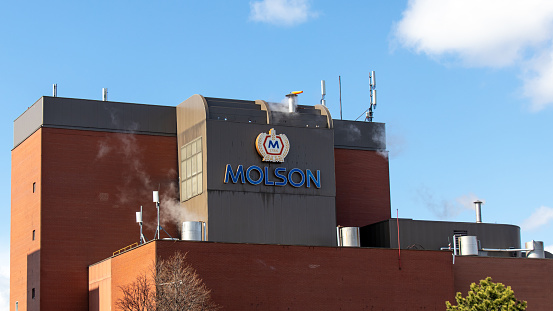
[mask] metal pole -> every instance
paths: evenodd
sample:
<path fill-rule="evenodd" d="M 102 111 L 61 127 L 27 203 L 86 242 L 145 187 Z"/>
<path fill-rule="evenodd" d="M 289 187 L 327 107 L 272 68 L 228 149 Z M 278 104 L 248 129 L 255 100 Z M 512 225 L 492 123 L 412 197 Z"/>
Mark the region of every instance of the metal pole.
<path fill-rule="evenodd" d="M 156 231 L 157 235 L 157 239 L 160 239 L 160 207 L 160 203 L 158 202 L 156 202 L 157 214 L 157 229 Z"/>
<path fill-rule="evenodd" d="M 342 107 L 341 90 L 341 76 L 339 76 L 339 94 L 340 110 L 340 118 L 342 121 Z"/>

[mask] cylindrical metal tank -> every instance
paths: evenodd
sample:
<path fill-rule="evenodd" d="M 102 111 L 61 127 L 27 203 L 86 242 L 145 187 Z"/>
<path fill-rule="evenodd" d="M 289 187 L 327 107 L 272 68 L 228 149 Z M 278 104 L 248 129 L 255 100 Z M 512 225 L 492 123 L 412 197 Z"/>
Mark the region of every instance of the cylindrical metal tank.
<path fill-rule="evenodd" d="M 359 227 L 339 227 L 339 246 L 350 247 L 360 247 Z"/>
<path fill-rule="evenodd" d="M 477 256 L 478 254 L 478 248 L 477 237 L 475 236 L 461 236 L 459 240 L 460 240 L 460 254 L 464 256 Z"/>
<path fill-rule="evenodd" d="M 202 241 L 202 228 L 204 223 L 201 221 L 186 221 L 182 223 L 181 240 L 196 241 Z"/>
<path fill-rule="evenodd" d="M 530 258 L 545 258 L 544 247 L 543 241 L 535 241 L 533 240 L 525 243 L 525 248 L 527 249 L 531 249 L 531 251 L 527 251 L 527 257 Z"/>

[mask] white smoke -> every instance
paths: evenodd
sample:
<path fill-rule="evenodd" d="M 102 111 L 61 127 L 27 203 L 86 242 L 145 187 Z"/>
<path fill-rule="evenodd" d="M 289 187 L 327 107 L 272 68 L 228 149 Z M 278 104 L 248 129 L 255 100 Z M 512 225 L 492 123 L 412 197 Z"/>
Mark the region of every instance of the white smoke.
<path fill-rule="evenodd" d="M 384 130 L 377 129 L 373 134 L 372 140 L 383 146 L 386 146 L 386 134 Z M 389 156 L 389 152 L 385 149 L 380 149 L 376 151 L 378 152 L 377 153 L 385 159 L 388 160 Z"/>
<path fill-rule="evenodd" d="M 288 98 L 284 98 L 281 102 L 267 102 L 268 105 L 271 111 L 276 112 L 280 112 L 289 113 L 289 103 Z"/>
<path fill-rule="evenodd" d="M 179 198 L 179 189 L 177 183 L 170 183 L 161 195 L 160 200 L 160 216 L 162 224 L 175 224 L 180 230 L 180 225 L 185 221 L 198 221 L 202 220 L 200 215 L 189 210 L 185 205 L 181 205 Z"/>
<path fill-rule="evenodd" d="M 452 199 L 437 198 L 432 190 L 422 184 L 417 190 L 417 200 L 420 202 L 439 219 L 453 219 L 465 210 L 474 210 L 474 201 L 481 200 L 479 201 L 485 202 L 484 200 L 480 199 L 475 195 L 471 193 Z"/>

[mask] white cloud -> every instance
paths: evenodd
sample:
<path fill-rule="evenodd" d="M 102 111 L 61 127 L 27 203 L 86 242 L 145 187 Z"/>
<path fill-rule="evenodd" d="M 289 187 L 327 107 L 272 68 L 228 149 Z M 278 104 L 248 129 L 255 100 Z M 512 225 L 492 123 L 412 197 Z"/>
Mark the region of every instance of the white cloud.
<path fill-rule="evenodd" d="M 550 105 L 553 100 L 553 51 L 548 51 L 540 56 L 535 58 L 528 62 L 528 73 L 525 78 L 524 90 L 524 94 L 533 99 L 531 107 L 532 111 L 538 111 L 544 108 L 548 105 Z"/>
<path fill-rule="evenodd" d="M 545 245 L 544 250 L 549 252 L 552 253 L 553 253 L 553 245 L 548 245 L 550 246 L 546 246 Z"/>
<path fill-rule="evenodd" d="M 402 46 L 438 59 L 442 58 L 460 60 L 464 65 L 471 66 L 491 67 L 520 66 L 523 71 L 527 73 L 523 78 L 525 95 L 531 98 L 533 103 L 532 110 L 538 110 L 553 103 L 553 92 L 549 87 L 553 79 L 552 43 L 553 39 L 553 1 L 545 0 L 463 0 L 411 0 L 401 19 L 395 26 L 395 36 Z"/>
<path fill-rule="evenodd" d="M 250 19 L 254 21 L 263 22 L 281 26 L 292 26 L 306 22 L 308 19 L 317 17 L 318 13 L 311 11 L 309 0 L 264 0 L 260 1 L 254 1 L 250 2 Z"/>
<path fill-rule="evenodd" d="M 553 220 L 553 208 L 542 206 L 537 209 L 525 220 L 523 222 L 521 226 L 523 230 L 534 230 L 538 228 L 548 224 L 549 222 Z"/>

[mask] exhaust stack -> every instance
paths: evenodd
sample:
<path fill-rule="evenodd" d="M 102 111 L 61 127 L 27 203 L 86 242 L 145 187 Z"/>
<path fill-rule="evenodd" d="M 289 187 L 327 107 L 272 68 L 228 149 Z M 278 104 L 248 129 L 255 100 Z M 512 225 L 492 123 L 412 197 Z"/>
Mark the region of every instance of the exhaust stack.
<path fill-rule="evenodd" d="M 296 112 L 297 108 L 297 101 L 298 94 L 300 94 L 304 92 L 302 91 L 295 91 L 288 94 L 286 96 L 288 100 L 289 110 L 290 113 L 292 113 Z"/>
<path fill-rule="evenodd" d="M 478 200 L 474 202 L 475 206 L 476 216 L 476 223 L 482 223 L 481 208 L 482 202 Z"/>

